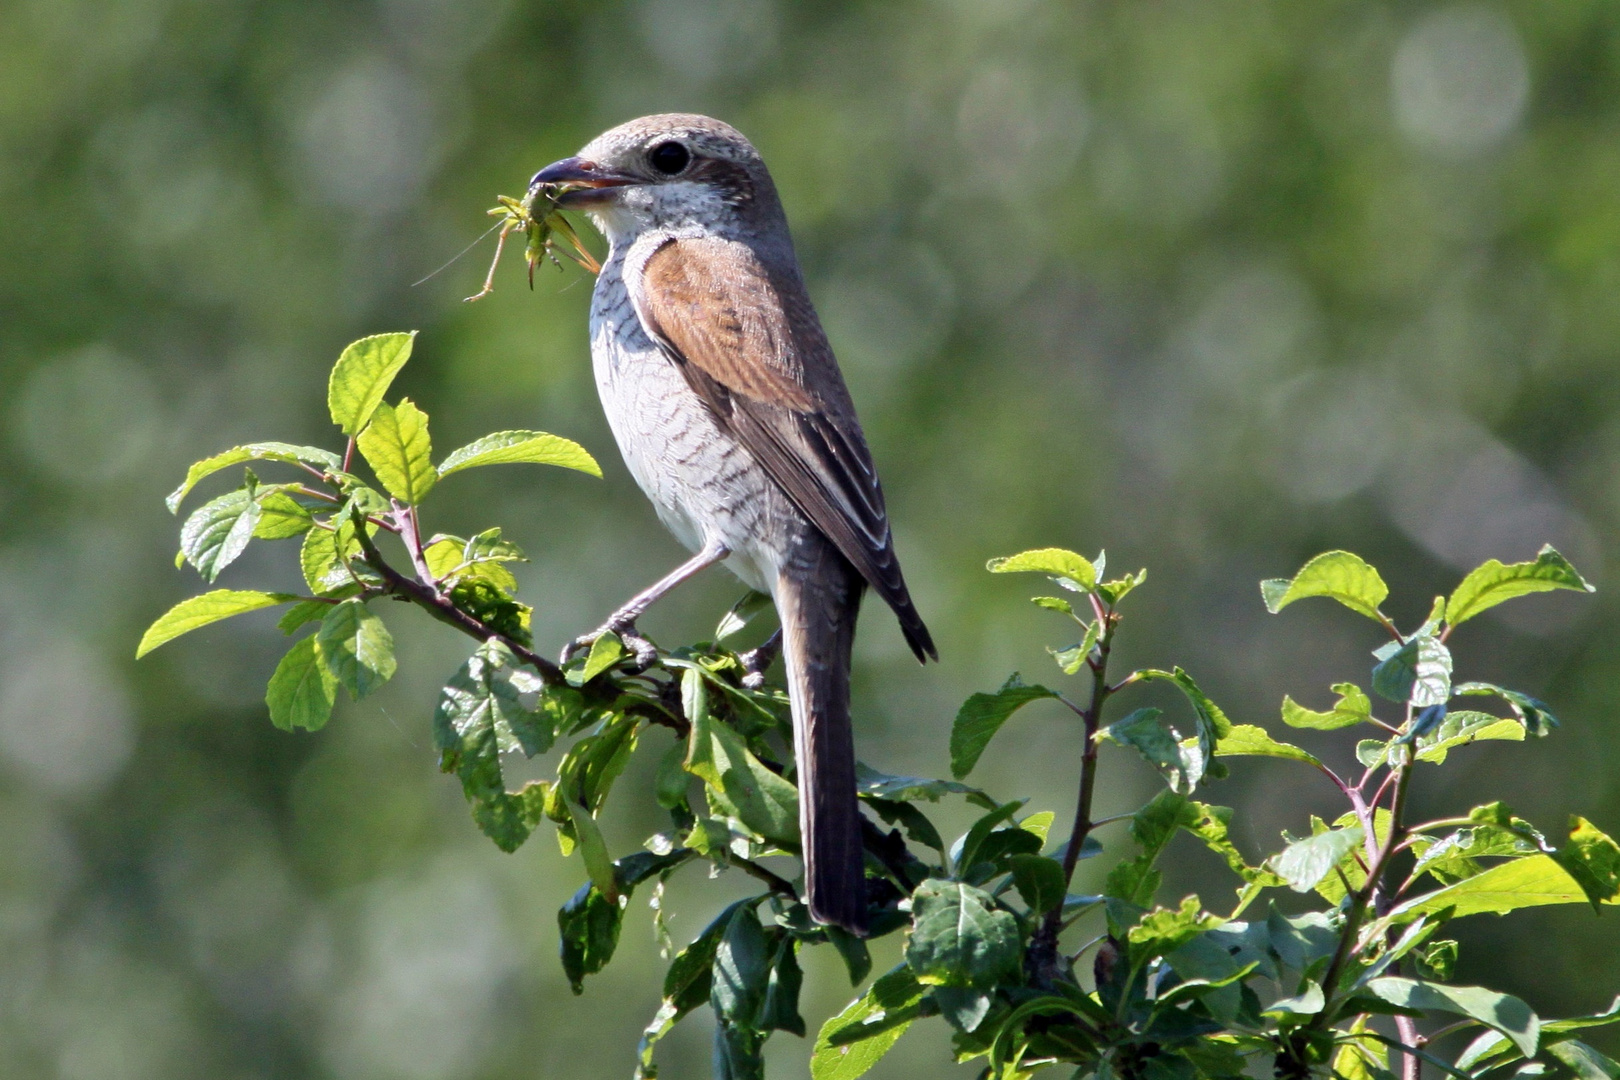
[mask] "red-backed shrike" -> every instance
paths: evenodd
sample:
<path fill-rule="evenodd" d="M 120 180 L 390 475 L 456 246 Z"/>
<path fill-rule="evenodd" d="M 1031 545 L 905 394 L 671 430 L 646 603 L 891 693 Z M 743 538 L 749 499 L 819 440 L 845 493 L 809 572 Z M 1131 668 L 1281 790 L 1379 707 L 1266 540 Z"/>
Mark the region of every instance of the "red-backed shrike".
<path fill-rule="evenodd" d="M 604 409 L 627 466 L 669 530 L 696 556 L 616 612 L 603 628 L 627 633 L 653 600 L 705 567 L 723 561 L 744 583 L 773 597 L 779 613 L 794 728 L 806 892 L 813 918 L 863 934 L 867 924 L 862 843 L 849 706 L 851 650 L 861 595 L 869 584 L 891 607 L 919 661 L 938 654 L 912 602 L 898 564 L 879 481 L 851 400 L 805 287 L 776 190 L 756 149 L 734 128 L 704 116 L 668 114 L 643 117 L 603 133 L 574 156 L 546 167 L 533 180 L 584 185 L 561 198 L 560 205 L 589 212 L 611 246 L 595 286 L 590 321 L 595 376 Z"/>

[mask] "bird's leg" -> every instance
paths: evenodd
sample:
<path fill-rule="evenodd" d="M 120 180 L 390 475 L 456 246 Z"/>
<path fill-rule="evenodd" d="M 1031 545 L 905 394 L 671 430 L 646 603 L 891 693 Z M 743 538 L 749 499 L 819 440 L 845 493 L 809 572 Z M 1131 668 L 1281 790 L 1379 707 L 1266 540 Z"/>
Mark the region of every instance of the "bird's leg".
<path fill-rule="evenodd" d="M 639 665 L 644 669 L 653 665 L 657 658 L 656 648 L 636 631 L 636 621 L 654 603 L 670 591 L 702 570 L 726 558 L 731 552 L 718 542 L 711 541 L 696 555 L 623 605 L 599 628 L 570 642 L 562 653 L 561 661 L 565 666 L 575 654 L 590 647 L 603 633 L 614 632 L 635 655 Z"/>
<path fill-rule="evenodd" d="M 765 673 L 774 661 L 782 645 L 782 631 L 779 627 L 759 646 L 740 655 L 744 673 L 741 681 L 745 688 L 757 690 L 763 686 Z"/>

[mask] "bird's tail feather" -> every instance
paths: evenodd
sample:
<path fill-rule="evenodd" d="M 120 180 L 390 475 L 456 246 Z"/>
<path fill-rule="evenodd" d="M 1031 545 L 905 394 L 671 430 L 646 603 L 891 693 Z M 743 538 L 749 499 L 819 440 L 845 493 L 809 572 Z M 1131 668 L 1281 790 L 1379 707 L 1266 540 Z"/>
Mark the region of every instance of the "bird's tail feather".
<path fill-rule="evenodd" d="M 814 919 L 865 936 L 867 925 L 861 821 L 856 797 L 855 756 L 849 708 L 851 651 L 864 581 L 830 543 L 823 542 L 785 569 L 777 581 L 776 598 L 783 631 L 783 653 L 790 692 L 800 795 L 800 819 L 808 905 Z"/>

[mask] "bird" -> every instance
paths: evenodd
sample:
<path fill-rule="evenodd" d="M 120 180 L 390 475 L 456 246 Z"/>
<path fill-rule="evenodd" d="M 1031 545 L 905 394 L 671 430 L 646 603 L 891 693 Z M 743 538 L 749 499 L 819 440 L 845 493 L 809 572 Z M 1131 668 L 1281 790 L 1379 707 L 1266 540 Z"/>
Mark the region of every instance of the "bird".
<path fill-rule="evenodd" d="M 557 205 L 587 213 L 608 241 L 589 309 L 593 373 L 608 422 L 627 467 L 663 523 L 693 557 L 632 599 L 576 647 L 609 630 L 642 644 L 634 623 L 654 601 L 717 562 L 776 603 L 793 728 L 806 904 L 814 920 L 863 936 L 869 927 L 850 700 L 851 655 L 858 611 L 868 586 L 892 608 L 905 639 L 920 662 L 939 658 L 934 641 L 913 603 L 898 561 L 879 478 L 851 398 L 806 287 L 777 190 L 759 153 L 738 129 L 706 116 L 674 113 L 641 117 L 613 128 L 536 174 L 530 183 L 567 185 Z"/>

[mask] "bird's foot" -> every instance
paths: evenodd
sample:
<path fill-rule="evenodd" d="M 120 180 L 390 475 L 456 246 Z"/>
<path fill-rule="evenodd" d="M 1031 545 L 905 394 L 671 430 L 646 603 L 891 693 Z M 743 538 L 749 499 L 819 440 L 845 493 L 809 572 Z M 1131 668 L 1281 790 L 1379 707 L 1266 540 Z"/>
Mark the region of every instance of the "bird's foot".
<path fill-rule="evenodd" d="M 625 648 L 634 658 L 634 673 L 638 673 L 654 666 L 658 659 L 658 650 L 652 642 L 638 632 L 634 620 L 612 620 L 590 633 L 576 638 L 565 647 L 561 655 L 560 663 L 565 666 L 576 656 L 591 649 L 604 634 L 612 633 L 617 636 Z"/>
<path fill-rule="evenodd" d="M 744 672 L 741 682 L 744 687 L 751 690 L 758 690 L 764 686 L 765 673 L 774 661 L 780 649 L 782 641 L 782 633 L 779 628 L 762 644 L 739 655 Z"/>

